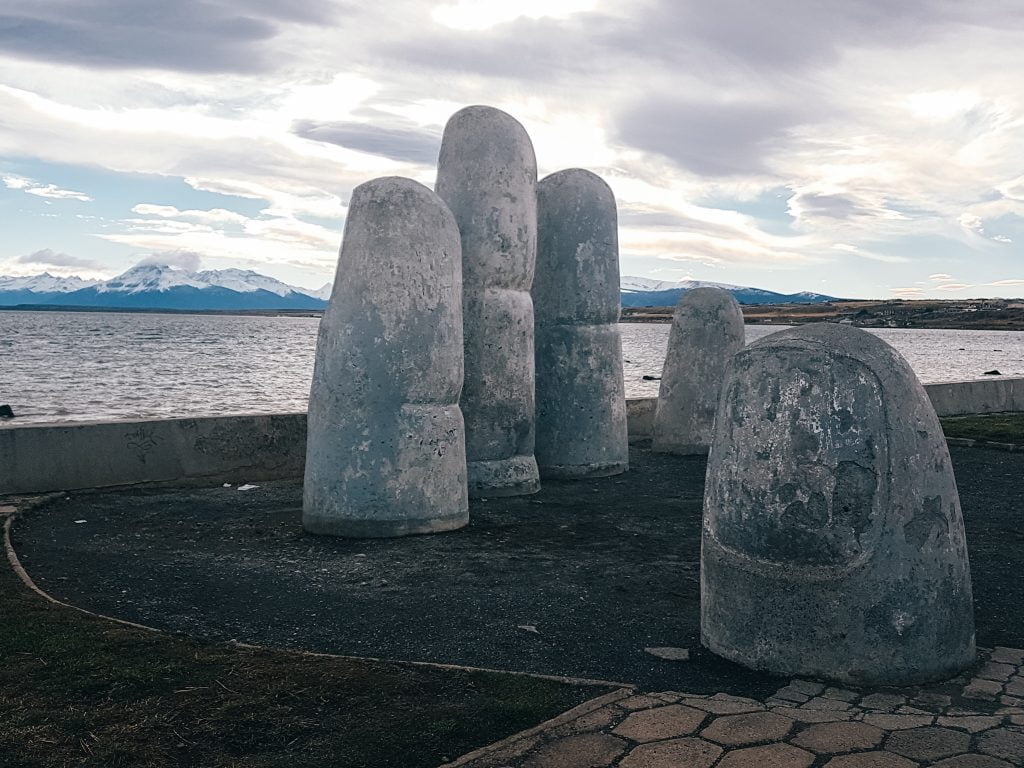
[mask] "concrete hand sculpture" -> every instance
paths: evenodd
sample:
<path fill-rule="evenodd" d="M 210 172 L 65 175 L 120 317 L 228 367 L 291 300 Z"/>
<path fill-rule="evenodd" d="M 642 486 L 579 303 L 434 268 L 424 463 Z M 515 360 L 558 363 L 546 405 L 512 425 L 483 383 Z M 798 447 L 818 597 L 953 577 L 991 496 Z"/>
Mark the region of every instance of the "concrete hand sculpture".
<path fill-rule="evenodd" d="M 611 190 L 601 178 L 583 169 L 569 169 L 548 176 L 538 184 L 538 256 L 532 292 L 536 322 L 536 455 L 541 477 L 564 478 L 610 476 L 628 469 L 628 446 L 621 342 L 618 322 L 620 307 L 616 200 Z"/>
<path fill-rule="evenodd" d="M 439 159 L 436 191 L 454 213 L 461 236 L 463 267 L 463 312 L 465 339 L 465 379 L 461 402 L 466 424 L 469 489 L 471 495 L 509 496 L 536 492 L 540 486 L 534 451 L 535 442 L 534 319 L 530 290 L 534 275 L 537 229 L 536 202 L 536 163 L 532 144 L 523 126 L 504 112 L 485 106 L 470 106 L 453 115 L 445 128 Z"/>
<path fill-rule="evenodd" d="M 707 470 L 701 568 L 702 643 L 716 653 L 753 668 L 785 676 L 816 676 L 854 684 L 905 685 L 950 677 L 972 663 L 975 653 L 972 591 L 962 513 L 947 446 L 930 399 L 904 359 L 880 339 L 860 329 L 833 324 L 814 324 L 772 334 L 735 355 L 722 396 Z"/>
<path fill-rule="evenodd" d="M 743 348 L 745 341 L 743 316 L 738 304 L 731 294 L 721 288 L 701 287 L 689 291 L 680 297 L 674 312 L 654 420 L 652 449 L 657 452 L 685 455 L 702 455 L 708 452 L 722 385 L 728 365 L 734 355 Z"/>
<path fill-rule="evenodd" d="M 379 537 L 452 530 L 469 522 L 463 418 L 458 403 L 463 377 L 463 347 L 461 309 L 461 256 L 458 230 L 451 212 L 434 192 L 411 180 L 391 177 L 369 181 L 353 191 L 331 300 L 320 326 L 309 410 L 302 526 L 312 533 L 359 537 Z"/>

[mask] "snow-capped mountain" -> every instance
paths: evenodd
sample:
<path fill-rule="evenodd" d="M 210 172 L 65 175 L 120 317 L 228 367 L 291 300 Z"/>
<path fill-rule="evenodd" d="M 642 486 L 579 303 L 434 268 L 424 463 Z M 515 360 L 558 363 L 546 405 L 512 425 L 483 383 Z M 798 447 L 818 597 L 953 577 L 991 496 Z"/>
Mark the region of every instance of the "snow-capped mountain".
<path fill-rule="evenodd" d="M 679 289 L 688 290 L 699 287 L 735 288 L 736 286 L 713 282 L 691 280 L 673 281 L 667 281 L 641 277 L 623 276 L 620 279 L 620 290 L 624 293 L 649 292 L 656 292 Z"/>
<path fill-rule="evenodd" d="M 295 287 L 250 270 L 231 269 L 194 272 L 155 263 L 142 263 L 107 281 L 83 281 L 78 278 L 55 278 L 45 275 L 28 278 L 0 278 L 0 307 L 27 304 L 37 305 L 153 309 L 202 310 L 263 309 L 322 309 L 327 302 L 314 296 L 315 291 Z"/>
<path fill-rule="evenodd" d="M 6 306 L 31 303 L 49 303 L 62 297 L 93 285 L 99 281 L 85 280 L 78 277 L 63 278 L 44 273 L 40 275 L 21 277 L 0 276 L 0 306 Z"/>
<path fill-rule="evenodd" d="M 293 293 L 301 293 L 319 299 L 315 290 L 300 288 L 288 285 L 274 278 L 262 275 L 254 271 L 230 268 L 222 270 L 209 270 L 195 273 L 193 277 L 206 285 L 225 288 L 242 293 L 247 293 L 263 290 L 283 297 Z"/>
<path fill-rule="evenodd" d="M 197 279 L 195 275 L 185 270 L 161 265 L 144 263 L 135 266 L 110 280 L 97 284 L 95 288 L 97 294 L 112 293 L 134 294 L 146 292 L 165 292 L 174 288 L 185 287 L 201 289 L 210 285 Z"/>
<path fill-rule="evenodd" d="M 320 288 L 316 290 L 307 291 L 307 293 L 315 298 L 325 301 L 329 301 L 333 288 L 333 282 L 328 282 Z"/>
<path fill-rule="evenodd" d="M 332 284 L 328 283 L 318 289 L 298 288 L 251 270 L 229 269 L 192 272 L 180 268 L 144 262 L 107 281 L 87 281 L 76 277 L 62 278 L 46 274 L 29 277 L 0 277 L 0 306 L 32 305 L 185 310 L 293 309 L 323 309 L 330 297 Z M 782 294 L 757 288 L 694 280 L 666 281 L 640 277 L 623 276 L 620 281 L 622 306 L 669 306 L 675 304 L 680 295 L 695 288 L 707 286 L 719 287 L 732 293 L 741 304 L 816 303 L 833 300 L 833 297 L 807 292 Z"/>
<path fill-rule="evenodd" d="M 38 293 L 67 293 L 93 285 L 99 282 L 95 280 L 85 280 L 76 276 L 66 277 L 53 276 L 47 272 L 39 275 L 23 277 L 6 277 L 0 276 L 0 291 L 16 291 L 20 290 Z"/>
<path fill-rule="evenodd" d="M 620 280 L 621 304 L 628 307 L 659 306 L 672 306 L 677 302 L 680 296 L 690 290 L 701 287 L 716 287 L 727 291 L 733 295 L 739 303 L 746 304 L 819 303 L 836 300 L 835 297 L 805 291 L 793 294 L 783 294 L 763 289 L 713 282 L 692 280 L 674 281 L 662 281 L 640 277 L 622 276 Z"/>

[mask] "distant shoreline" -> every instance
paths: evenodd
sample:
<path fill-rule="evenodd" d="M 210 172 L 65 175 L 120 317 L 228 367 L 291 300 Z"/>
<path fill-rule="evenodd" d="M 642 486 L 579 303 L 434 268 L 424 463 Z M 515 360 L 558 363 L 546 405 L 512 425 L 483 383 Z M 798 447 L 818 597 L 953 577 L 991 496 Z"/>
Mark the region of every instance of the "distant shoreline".
<path fill-rule="evenodd" d="M 962 330 L 1024 331 L 1024 301 L 995 299 L 952 301 L 930 300 L 898 300 L 848 301 L 807 304 L 741 305 L 746 325 L 798 325 L 815 322 L 836 322 L 863 328 Z M 670 323 L 674 307 L 623 307 L 621 322 L 640 323 Z"/>
<path fill-rule="evenodd" d="M 741 305 L 746 325 L 799 325 L 814 322 L 837 322 L 864 328 L 910 328 L 946 330 L 985 330 L 1024 331 L 1024 301 L 986 300 L 952 301 L 856 301 L 807 304 Z M 323 317 L 324 309 L 210 309 L 132 308 L 41 305 L 0 306 L 0 311 L 25 312 L 68 312 L 125 314 L 308 318 Z M 644 324 L 666 324 L 671 322 L 674 307 L 623 307 L 620 322 Z"/>
<path fill-rule="evenodd" d="M 250 310 L 240 309 L 206 310 L 198 309 L 148 308 L 99 307 L 43 305 L 16 305 L 12 306 L 0 306 L 0 311 L 104 313 L 127 314 L 204 315 L 279 317 L 322 317 L 324 310 L 312 309 L 254 309 Z"/>

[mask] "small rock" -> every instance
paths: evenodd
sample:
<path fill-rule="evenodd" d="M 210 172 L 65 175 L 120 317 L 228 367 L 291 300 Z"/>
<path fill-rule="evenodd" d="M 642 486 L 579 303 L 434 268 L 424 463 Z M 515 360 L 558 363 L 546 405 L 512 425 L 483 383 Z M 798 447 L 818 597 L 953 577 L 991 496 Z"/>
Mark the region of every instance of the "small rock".
<path fill-rule="evenodd" d="M 661 379 L 661 376 L 646 375 L 642 375 L 642 380 L 650 381 L 659 380 Z"/>
<path fill-rule="evenodd" d="M 517 629 L 523 630 L 523 631 L 535 634 L 539 634 L 538 628 L 534 625 L 518 625 Z"/>
<path fill-rule="evenodd" d="M 237 491 L 248 491 L 254 489 L 259 488 L 259 485 L 246 484 L 238 486 Z"/>
<path fill-rule="evenodd" d="M 9 418 L 15 418 L 15 415 L 10 405 L 0 405 L 0 418 L 8 419 Z"/>
<path fill-rule="evenodd" d="M 688 649 L 672 647 L 649 647 L 644 649 L 645 652 L 658 658 L 671 661 L 688 661 L 690 657 L 690 653 Z"/>
<path fill-rule="evenodd" d="M 998 376 L 1002 375 L 1001 372 L 996 369 L 991 370 L 983 372 L 983 375 L 987 375 Z"/>

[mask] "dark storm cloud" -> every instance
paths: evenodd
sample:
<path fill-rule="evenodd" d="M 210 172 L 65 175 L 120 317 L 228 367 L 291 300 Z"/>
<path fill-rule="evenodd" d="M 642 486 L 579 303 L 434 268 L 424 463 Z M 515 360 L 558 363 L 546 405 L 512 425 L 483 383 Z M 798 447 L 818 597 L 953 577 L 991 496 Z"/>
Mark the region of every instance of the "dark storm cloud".
<path fill-rule="evenodd" d="M 73 256 L 47 248 L 20 257 L 15 260 L 16 263 L 64 267 L 73 267 L 93 269 L 100 269 L 101 265 L 92 260 Z"/>
<path fill-rule="evenodd" d="M 384 127 L 378 124 L 351 122 L 322 122 L 311 120 L 298 120 L 293 123 L 291 132 L 303 138 L 334 144 L 346 148 L 403 162 L 423 164 L 432 164 L 437 161 L 442 132 L 425 131 L 420 128 Z"/>
<path fill-rule="evenodd" d="M 579 76 L 591 79 L 613 70 L 620 52 L 614 50 L 609 38 L 620 22 L 600 14 L 584 13 L 564 19 L 539 19 L 519 18 L 487 30 L 462 31 L 436 26 L 419 29 L 414 36 L 382 42 L 375 50 L 382 63 L 398 60 L 423 69 L 536 82 L 541 85 L 568 76 Z"/>
<path fill-rule="evenodd" d="M 898 4 L 888 0 L 789 0 L 785 3 L 767 3 L 760 0 L 717 0 L 711 3 L 661 0 L 645 4 L 645 11 L 633 17 L 634 23 L 622 27 L 614 42 L 623 49 L 648 51 L 653 59 L 691 65 L 699 71 L 712 62 L 740 64 L 755 73 L 764 70 L 796 70 L 833 60 L 841 48 L 850 45 L 906 45 L 924 40 L 942 25 L 956 19 L 957 6 L 947 0 L 902 0 Z"/>
<path fill-rule="evenodd" d="M 631 107 L 620 114 L 618 121 L 618 140 L 633 147 L 663 155 L 682 167 L 695 173 L 712 176 L 763 173 L 767 171 L 766 158 L 785 144 L 788 130 L 804 120 L 800 110 L 780 106 L 737 103 L 706 103 L 655 96 Z"/>
<path fill-rule="evenodd" d="M 15 0 L 0 11 L 0 53 L 37 60 L 101 68 L 149 68 L 201 72 L 247 72 L 267 70 L 274 64 L 265 45 L 286 22 L 327 23 L 338 6 L 327 3 L 305 3 L 282 0 L 34 0 Z"/>
<path fill-rule="evenodd" d="M 556 78 L 565 73 L 588 72 L 591 76 L 618 68 L 628 75 L 639 76 L 643 67 L 681 66 L 683 73 L 713 80 L 757 76 L 768 71 L 796 71 L 834 61 L 845 47 L 915 45 L 958 23 L 977 25 L 979 18 L 989 18 L 992 25 L 1023 24 L 1024 17 L 1003 0 L 978 0 L 970 5 L 941 0 L 790 0 L 784 3 L 767 3 L 762 0 L 717 0 L 713 2 L 666 0 L 640 0 L 619 16 L 596 12 L 574 14 L 566 18 L 515 19 L 484 30 L 463 31 L 427 24 L 401 38 L 382 41 L 377 52 L 427 69 L 490 75 L 515 79 Z"/>

